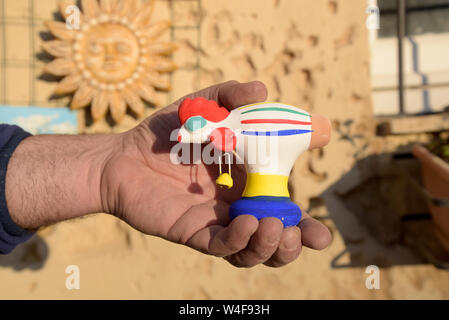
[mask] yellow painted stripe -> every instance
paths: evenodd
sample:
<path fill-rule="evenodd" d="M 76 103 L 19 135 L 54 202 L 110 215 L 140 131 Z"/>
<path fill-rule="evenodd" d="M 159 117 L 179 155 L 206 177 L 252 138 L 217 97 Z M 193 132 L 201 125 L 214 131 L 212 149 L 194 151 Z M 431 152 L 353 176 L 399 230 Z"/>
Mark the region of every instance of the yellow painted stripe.
<path fill-rule="evenodd" d="M 284 197 L 290 197 L 288 190 L 288 176 L 276 175 L 265 175 L 257 173 L 249 173 L 247 176 L 247 180 L 245 189 L 242 196 L 245 197 L 267 196 Z"/>
<path fill-rule="evenodd" d="M 242 110 L 251 107 L 264 104 L 271 104 L 268 102 L 260 102 L 262 103 L 257 103 L 251 104 L 237 108 L 238 110 Z M 291 105 L 283 103 L 278 103 L 281 105 L 288 106 L 293 108 L 298 109 L 298 107 Z M 303 114 L 310 117 L 313 117 L 309 114 Z"/>
<path fill-rule="evenodd" d="M 264 108 L 258 108 L 242 112 L 242 115 L 248 113 L 254 112 L 269 111 L 276 111 L 287 112 L 301 115 L 309 117 L 311 117 L 310 114 L 307 114 L 299 111 L 293 110 L 283 107 L 266 107 Z"/>
<path fill-rule="evenodd" d="M 257 105 L 266 104 L 266 102 L 260 102 L 262 103 L 257 103 L 248 105 L 241 107 L 237 108 L 240 110 L 245 109 L 249 107 L 255 106 Z"/>

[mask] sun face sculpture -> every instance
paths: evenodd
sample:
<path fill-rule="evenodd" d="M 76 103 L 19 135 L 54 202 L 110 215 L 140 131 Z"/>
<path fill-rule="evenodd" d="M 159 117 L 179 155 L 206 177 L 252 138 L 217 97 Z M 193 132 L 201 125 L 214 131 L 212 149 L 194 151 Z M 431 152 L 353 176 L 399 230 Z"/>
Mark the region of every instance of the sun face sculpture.
<path fill-rule="evenodd" d="M 114 121 L 119 124 L 126 114 L 128 106 L 139 117 L 143 116 L 145 107 L 142 99 L 154 105 L 158 104 L 156 90 L 170 90 L 169 81 L 162 75 L 176 70 L 176 65 L 167 57 L 176 49 L 175 44 L 158 40 L 163 33 L 170 27 L 170 21 L 151 22 L 154 5 L 154 0 L 143 2 L 136 0 L 81 0 L 82 12 L 79 16 L 79 28 L 68 28 L 65 22 L 53 21 L 46 22 L 47 26 L 56 39 L 43 43 L 43 49 L 56 58 L 46 65 L 44 71 L 56 76 L 65 76 L 55 90 L 55 94 L 61 95 L 74 93 L 71 105 L 71 109 L 79 109 L 91 106 L 91 112 L 94 122 L 104 119 L 109 109 Z M 60 2 L 60 12 L 65 19 L 69 18 L 68 2 Z"/>

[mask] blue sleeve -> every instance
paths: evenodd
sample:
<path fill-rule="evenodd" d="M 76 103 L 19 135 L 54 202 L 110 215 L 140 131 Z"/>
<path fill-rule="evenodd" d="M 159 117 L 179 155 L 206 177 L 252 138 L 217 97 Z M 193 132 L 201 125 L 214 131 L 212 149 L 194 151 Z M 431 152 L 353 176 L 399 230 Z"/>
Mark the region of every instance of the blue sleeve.
<path fill-rule="evenodd" d="M 6 173 L 9 161 L 13 153 L 22 140 L 30 136 L 31 135 L 17 126 L 11 125 L 0 124 L 0 254 L 8 254 L 18 245 L 30 239 L 34 233 L 23 229 L 16 225 L 11 218 L 7 207 L 5 191 L 6 181 Z"/>

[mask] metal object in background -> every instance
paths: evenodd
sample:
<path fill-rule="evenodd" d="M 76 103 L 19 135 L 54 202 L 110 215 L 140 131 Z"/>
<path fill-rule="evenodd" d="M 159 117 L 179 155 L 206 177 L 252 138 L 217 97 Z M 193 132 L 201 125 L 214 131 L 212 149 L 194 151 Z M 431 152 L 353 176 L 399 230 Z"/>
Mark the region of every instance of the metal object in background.
<path fill-rule="evenodd" d="M 398 86 L 399 108 L 399 114 L 404 114 L 405 103 L 404 98 L 404 86 L 403 63 L 403 40 L 405 36 L 406 16 L 406 0 L 397 0 L 397 30 L 398 52 Z"/>

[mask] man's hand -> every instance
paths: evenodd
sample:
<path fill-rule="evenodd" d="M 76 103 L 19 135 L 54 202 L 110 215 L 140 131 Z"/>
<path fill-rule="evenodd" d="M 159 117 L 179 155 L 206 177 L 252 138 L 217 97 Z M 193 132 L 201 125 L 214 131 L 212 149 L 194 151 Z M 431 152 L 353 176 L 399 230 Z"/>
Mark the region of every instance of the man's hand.
<path fill-rule="evenodd" d="M 175 143 L 170 141 L 171 132 L 180 127 L 176 109 L 184 97 L 145 120 L 137 127 L 125 133 L 116 135 L 70 136 L 38 136 L 25 139 L 15 151 L 8 166 L 6 185 L 7 204 L 12 218 L 22 228 L 35 229 L 45 225 L 95 212 L 107 212 L 115 215 L 142 232 L 188 246 L 205 253 L 226 258 L 233 266 L 250 267 L 261 263 L 277 267 L 291 262 L 297 258 L 303 245 L 315 249 L 323 249 L 329 245 L 331 237 L 326 227 L 305 213 L 298 227 L 283 228 L 281 221 L 275 218 L 266 218 L 259 221 L 251 215 L 244 215 L 230 221 L 228 211 L 230 204 L 241 197 L 246 178 L 245 169 L 237 165 L 233 169 L 236 185 L 230 190 L 218 189 L 214 183 L 218 170 L 217 166 L 195 165 L 175 165 L 170 160 L 170 150 Z M 187 97 L 202 96 L 230 109 L 252 103 L 263 102 L 267 95 L 265 86 L 259 82 L 240 84 L 234 80 L 202 90 Z"/>
<path fill-rule="evenodd" d="M 324 249 L 330 243 L 330 234 L 326 227 L 305 213 L 299 227 L 284 228 L 280 220 L 275 218 L 266 218 L 259 221 L 251 215 L 244 215 L 230 221 L 228 212 L 230 204 L 240 198 L 244 188 L 246 175 L 243 167 L 234 168 L 233 173 L 237 185 L 229 190 L 220 189 L 214 184 L 218 171 L 217 166 L 207 166 L 201 163 L 194 165 L 173 165 L 169 158 L 170 149 L 175 144 L 169 140 L 171 132 L 180 127 L 177 110 L 184 97 L 147 119 L 139 126 L 123 135 L 122 150 L 109 160 L 104 169 L 101 182 L 102 189 L 103 208 L 107 211 L 115 214 L 137 229 L 145 233 L 159 236 L 174 242 L 184 244 L 205 253 L 223 257 L 236 266 L 249 267 L 262 263 L 271 266 L 282 266 L 296 259 L 300 253 L 302 244 L 315 249 Z M 265 101 L 267 94 L 265 86 L 259 82 L 241 84 L 235 81 L 230 81 L 187 96 L 191 98 L 200 96 L 217 101 L 219 105 L 232 109 L 247 104 Z"/>

